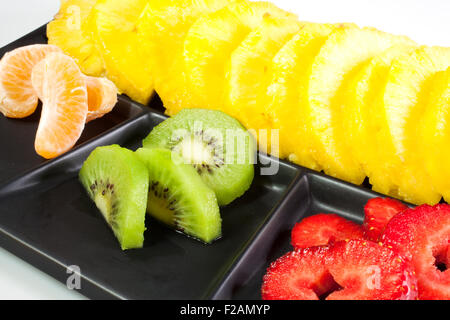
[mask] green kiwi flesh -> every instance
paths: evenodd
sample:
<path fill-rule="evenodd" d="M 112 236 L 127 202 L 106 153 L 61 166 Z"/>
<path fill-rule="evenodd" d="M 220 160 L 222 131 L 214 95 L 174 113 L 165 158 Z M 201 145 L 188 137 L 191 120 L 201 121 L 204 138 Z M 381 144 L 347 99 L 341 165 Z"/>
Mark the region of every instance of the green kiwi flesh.
<path fill-rule="evenodd" d="M 149 188 L 147 206 L 147 212 L 152 216 L 162 222 L 183 233 L 206 243 L 210 243 L 221 235 L 221 220 L 219 208 L 215 194 L 203 181 L 192 166 L 184 163 L 182 158 L 177 154 L 167 149 L 153 148 L 142 148 L 136 151 L 136 153 L 147 167 L 149 174 Z"/>
<path fill-rule="evenodd" d="M 149 182 L 149 175 L 146 167 L 139 159 L 134 152 L 116 145 L 98 147 L 92 152 L 84 163 L 79 173 L 79 177 L 80 181 L 86 190 L 90 198 L 93 200 L 117 238 L 123 250 L 142 247 L 144 242 L 145 220 Z"/>
<path fill-rule="evenodd" d="M 143 141 L 143 148 L 165 148 L 177 152 L 184 158 L 185 162 L 191 164 L 206 184 L 215 192 L 218 202 L 222 206 L 228 204 L 245 193 L 251 185 L 254 175 L 254 158 L 256 151 L 256 145 L 253 138 L 237 120 L 220 111 L 201 109 L 183 109 L 175 116 L 166 120 L 154 128 L 148 136 Z"/>

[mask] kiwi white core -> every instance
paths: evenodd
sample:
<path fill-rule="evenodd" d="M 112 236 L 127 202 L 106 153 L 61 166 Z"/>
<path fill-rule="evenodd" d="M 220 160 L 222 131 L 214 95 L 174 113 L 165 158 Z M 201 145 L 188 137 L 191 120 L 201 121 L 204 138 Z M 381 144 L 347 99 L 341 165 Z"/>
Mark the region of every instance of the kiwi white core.
<path fill-rule="evenodd" d="M 207 147 L 204 142 L 199 139 L 193 137 L 189 137 L 191 138 L 184 139 L 176 148 L 183 158 L 188 160 L 190 164 L 214 163 L 213 156 L 213 150 Z"/>
<path fill-rule="evenodd" d="M 157 196 L 155 196 L 153 192 L 149 192 L 147 207 L 147 212 L 148 212 L 159 220 L 166 224 L 171 226 L 175 226 L 175 215 L 174 211 L 167 207 L 167 200 L 164 200 Z"/>
<path fill-rule="evenodd" d="M 110 221 L 110 218 L 112 209 L 111 200 L 109 196 L 107 195 L 102 195 L 102 193 L 97 193 L 95 196 L 94 201 L 97 207 L 100 211 L 104 217 L 106 221 Z"/>

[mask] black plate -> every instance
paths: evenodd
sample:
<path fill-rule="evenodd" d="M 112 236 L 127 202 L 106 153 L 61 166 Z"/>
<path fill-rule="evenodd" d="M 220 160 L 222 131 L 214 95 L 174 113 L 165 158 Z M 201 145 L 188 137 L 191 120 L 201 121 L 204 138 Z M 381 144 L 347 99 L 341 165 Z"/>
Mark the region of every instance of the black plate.
<path fill-rule="evenodd" d="M 123 252 L 95 206 L 88 198 L 77 179 L 78 172 L 83 162 L 95 147 L 115 143 L 133 149 L 139 148 L 142 140 L 154 126 L 165 119 L 159 99 L 155 97 L 149 106 L 142 106 L 121 95 L 118 104 L 112 113 L 89 124 L 75 148 L 61 157 L 48 161 L 34 154 L 33 142 L 39 118 L 39 110 L 31 117 L 19 121 L 0 116 L 0 188 L 0 244 L 7 250 L 65 283 L 67 279 L 67 266 L 76 265 L 81 269 L 81 293 L 91 298 L 160 299 L 191 299 L 230 298 L 259 299 L 262 275 L 268 263 L 289 250 L 289 232 L 295 222 L 308 215 L 322 211 L 338 213 L 356 221 L 362 221 L 364 202 L 377 194 L 285 162 L 260 155 L 261 159 L 280 166 L 278 174 L 270 176 L 259 175 L 260 166 L 255 167 L 257 174 L 249 191 L 241 198 L 221 210 L 223 221 L 223 237 L 210 245 L 205 245 L 173 231 L 148 218 L 144 249 Z M 0 55 L 19 46 L 36 43 L 46 43 L 44 26 L 0 50 Z"/>

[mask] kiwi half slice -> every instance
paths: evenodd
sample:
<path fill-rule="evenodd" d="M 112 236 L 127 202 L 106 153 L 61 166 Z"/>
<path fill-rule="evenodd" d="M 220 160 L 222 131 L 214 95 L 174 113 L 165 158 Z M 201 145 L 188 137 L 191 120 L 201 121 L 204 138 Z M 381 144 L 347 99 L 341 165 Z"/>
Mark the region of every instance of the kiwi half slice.
<path fill-rule="evenodd" d="M 90 198 L 93 200 L 117 238 L 120 244 L 122 249 L 140 248 L 143 246 L 145 226 L 145 219 L 149 182 L 149 175 L 146 167 L 139 159 L 134 152 L 116 145 L 98 147 L 92 152 L 84 163 L 79 173 L 79 179 L 86 190 Z"/>
<path fill-rule="evenodd" d="M 167 149 L 151 148 L 152 149 L 141 148 L 135 152 L 147 167 L 149 174 L 149 186 L 147 212 L 152 216 L 175 229 L 206 243 L 210 243 L 221 235 L 221 218 L 215 194 L 202 180 L 193 167 L 183 163 L 183 159 L 177 154 Z"/>
<path fill-rule="evenodd" d="M 187 164 L 191 164 L 196 170 L 206 184 L 215 192 L 219 205 L 226 205 L 242 195 L 250 186 L 254 176 L 254 169 L 253 165 L 256 148 L 254 139 L 237 120 L 220 111 L 201 109 L 183 109 L 175 116 L 166 120 L 154 128 L 148 136 L 143 141 L 144 148 L 165 148 L 179 153 Z"/>

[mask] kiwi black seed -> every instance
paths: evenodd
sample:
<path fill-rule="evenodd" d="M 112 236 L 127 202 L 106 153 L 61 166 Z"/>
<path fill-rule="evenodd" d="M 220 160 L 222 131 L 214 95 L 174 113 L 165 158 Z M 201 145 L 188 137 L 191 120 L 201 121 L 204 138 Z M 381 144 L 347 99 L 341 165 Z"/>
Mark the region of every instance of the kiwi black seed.
<path fill-rule="evenodd" d="M 164 148 L 174 151 L 182 156 L 185 163 L 191 164 L 209 187 L 215 192 L 219 205 L 226 205 L 244 193 L 250 186 L 254 176 L 254 170 L 253 166 L 256 149 L 254 139 L 242 126 L 237 120 L 220 111 L 201 109 L 184 109 L 177 114 L 155 127 L 143 142 L 144 148 Z M 231 141 L 235 142 L 234 146 L 227 143 Z"/>
<path fill-rule="evenodd" d="M 149 173 L 149 185 L 147 207 L 147 212 L 152 216 L 162 222 L 183 233 L 206 243 L 210 243 L 221 235 L 221 219 L 216 197 L 213 191 L 205 184 L 192 166 L 184 163 L 179 155 L 167 149 L 153 148 L 142 148 L 135 152 L 146 166 Z"/>
<path fill-rule="evenodd" d="M 147 201 L 148 185 L 149 181 L 147 168 L 144 165 L 134 153 L 117 145 L 110 145 L 112 146 L 101 147 L 95 149 L 84 163 L 79 175 L 80 181 L 85 188 L 89 196 L 94 202 L 106 221 L 113 231 L 119 241 L 122 249 L 139 248 L 143 246 L 145 226 L 145 216 Z"/>

